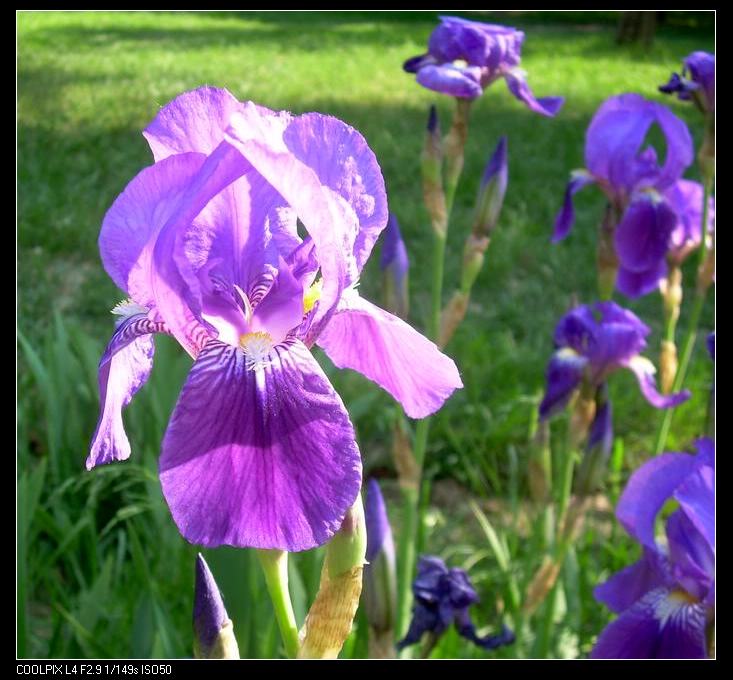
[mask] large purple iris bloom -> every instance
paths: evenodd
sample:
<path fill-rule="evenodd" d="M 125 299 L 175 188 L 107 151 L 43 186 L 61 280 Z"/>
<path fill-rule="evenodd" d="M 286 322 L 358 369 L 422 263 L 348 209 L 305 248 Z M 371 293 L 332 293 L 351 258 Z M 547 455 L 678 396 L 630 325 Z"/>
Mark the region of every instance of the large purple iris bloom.
<path fill-rule="evenodd" d="M 335 118 L 314 113 L 296 116 L 237 101 L 227 90 L 205 87 L 181 95 L 162 109 L 144 133 L 157 161 L 134 178 L 106 214 L 99 239 L 104 268 L 132 300 L 116 309 L 122 317 L 100 363 L 101 414 L 86 467 L 128 458 L 130 449 L 120 412 L 147 379 L 153 364 L 152 333 L 171 333 L 195 360 L 164 436 L 159 466 L 163 492 L 182 535 L 195 544 L 303 550 L 323 543 L 333 535 L 360 490 L 362 463 L 345 407 L 310 352 L 316 341 L 337 366 L 356 369 L 394 395 L 410 417 L 421 418 L 435 412 L 461 383 L 455 364 L 433 344 L 401 320 L 361 298 L 354 288 L 361 270 L 388 218 L 384 182 L 375 156 L 360 133 Z M 309 235 L 300 237 L 299 223 Z"/>
<path fill-rule="evenodd" d="M 562 97 L 535 98 L 526 81 L 526 73 L 519 68 L 521 48 L 524 38 L 524 33 L 513 28 L 462 19 L 456 17 L 440 16 L 441 23 L 430 36 L 427 53 L 411 58 L 404 63 L 404 71 L 416 74 L 417 82 L 428 89 L 456 97 L 471 99 L 479 97 L 492 82 L 503 77 L 511 93 L 531 110 L 546 116 L 554 116 L 560 109 L 564 101 Z"/>
<path fill-rule="evenodd" d="M 673 73 L 667 83 L 659 87 L 660 92 L 671 94 L 676 93 L 679 99 L 685 101 L 693 101 L 704 113 L 715 113 L 715 55 L 702 51 L 697 51 L 692 53 L 684 60 L 682 74 Z"/>
<path fill-rule="evenodd" d="M 540 417 L 544 419 L 563 409 L 584 381 L 595 388 L 601 387 L 611 373 L 620 368 L 626 368 L 632 371 L 637 379 L 642 393 L 649 403 L 658 408 L 674 407 L 689 398 L 690 394 L 687 390 L 674 394 L 663 395 L 658 392 L 655 385 L 655 368 L 651 362 L 639 354 L 645 349 L 650 330 L 636 315 L 612 302 L 608 301 L 577 307 L 566 314 L 557 325 L 554 336 L 555 351 L 548 365 L 546 393 L 540 405 Z M 610 419 L 610 408 L 597 413 L 597 418 Z M 602 427 L 598 422 L 599 432 L 606 432 L 610 427 L 610 423 Z"/>
<path fill-rule="evenodd" d="M 425 633 L 430 633 L 436 638 L 442 635 L 450 625 L 454 624 L 459 634 L 484 649 L 493 649 L 513 643 L 515 639 L 513 632 L 505 626 L 499 634 L 482 637 L 478 636 L 470 615 L 469 608 L 480 600 L 466 572 L 458 568 L 448 568 L 441 558 L 430 556 L 422 556 L 418 564 L 418 573 L 412 585 L 414 600 L 411 622 L 406 637 L 397 644 L 398 650 L 419 642 Z"/>
<path fill-rule="evenodd" d="M 670 199 L 670 192 L 689 194 L 689 185 L 674 189 L 693 159 L 693 143 L 687 126 L 666 107 L 635 94 L 625 94 L 609 98 L 597 111 L 586 133 L 585 157 L 586 169 L 574 171 L 567 186 L 563 206 L 556 218 L 552 242 L 562 241 L 569 233 L 574 221 L 573 196 L 584 187 L 595 184 L 605 193 L 619 218 L 615 234 L 615 246 L 620 265 L 617 284 L 621 292 L 634 298 L 653 290 L 667 271 L 666 256 L 672 246 L 671 239 L 678 222 L 687 219 L 677 213 L 680 204 Z M 660 162 L 652 145 L 641 148 L 651 128 L 656 125 L 662 131 L 666 144 L 664 163 Z"/>
<path fill-rule="evenodd" d="M 633 474 L 617 506 L 616 515 L 628 533 L 642 545 L 643 555 L 639 561 L 617 573 L 594 590 L 595 597 L 619 615 L 601 634 L 591 654 L 595 658 L 703 658 L 708 656 L 707 629 L 714 621 L 715 585 L 714 444 L 709 438 L 697 441 L 697 454 L 665 453 L 647 462 Z M 677 507 L 666 519 L 666 545 L 659 543 L 655 535 L 655 519 L 669 500 L 676 501 Z"/>

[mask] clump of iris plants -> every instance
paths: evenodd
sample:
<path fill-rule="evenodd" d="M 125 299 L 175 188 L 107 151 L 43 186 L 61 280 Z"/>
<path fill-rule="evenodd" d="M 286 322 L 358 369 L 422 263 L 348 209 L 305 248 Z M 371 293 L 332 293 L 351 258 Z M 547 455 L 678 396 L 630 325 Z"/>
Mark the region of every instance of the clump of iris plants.
<path fill-rule="evenodd" d="M 99 236 L 102 264 L 126 298 L 112 309 L 116 326 L 99 363 L 100 414 L 86 463 L 88 469 L 129 458 L 132 452 L 121 414 L 152 372 L 156 334 L 174 337 L 193 361 L 162 440 L 158 471 L 163 495 L 183 539 L 198 546 L 256 549 L 287 658 L 336 658 L 349 637 L 360 602 L 365 610 L 370 658 L 429 657 L 450 628 L 485 654 L 506 646 L 549 657 L 551 630 L 560 617 L 559 582 L 596 494 L 604 492 L 615 438 L 612 403 L 617 371 L 631 371 L 645 402 L 662 412 L 654 448 L 631 476 L 615 507 L 616 519 L 641 549 L 641 558 L 596 586 L 594 597 L 618 615 L 599 633 L 590 655 L 595 658 L 701 658 L 714 655 L 715 617 L 714 439 L 696 439 L 694 455 L 666 449 L 673 410 L 692 396 L 685 383 L 707 293 L 714 280 L 715 57 L 695 51 L 659 90 L 695 104 L 703 116 L 704 140 L 697 154 L 700 181 L 686 176 L 696 156 L 688 126 L 667 107 L 638 93 L 612 93 L 594 114 L 585 136 L 585 169 L 573 171 L 554 223 L 553 242 L 565 240 L 575 223 L 574 195 L 593 184 L 606 196 L 595 254 L 598 288 L 565 312 L 555 328 L 542 399 L 533 400 L 532 451 L 543 456 L 538 471 L 542 549 L 521 593 L 504 545 L 485 515 L 477 513 L 499 567 L 511 584 L 508 612 L 498 605 L 500 632 L 481 634 L 472 617 L 481 598 L 468 573 L 431 552 L 423 516 L 431 418 L 464 383 L 457 365 L 445 352 L 468 312 L 471 295 L 498 229 L 509 182 L 510 130 L 499 130 L 476 188 L 473 216 L 466 226 L 458 279 L 450 297 L 444 300 L 448 232 L 468 142 L 471 106 L 498 79 L 531 111 L 549 120 L 562 111 L 563 97 L 534 97 L 521 64 L 522 30 L 444 15 L 429 37 L 427 50 L 402 65 L 422 87 L 452 99 L 452 123 L 444 136 L 436 104 L 429 108 L 419 169 L 433 244 L 429 309 L 425 336 L 410 324 L 410 257 L 376 157 L 363 136 L 343 121 L 321 113 L 295 115 L 238 99 L 226 89 L 205 86 L 182 94 L 163 107 L 143 132 L 155 161 L 133 178 L 106 213 Z M 392 396 L 393 455 L 402 503 L 401 521 L 394 532 L 380 486 L 373 477 L 362 495 L 362 458 L 349 411 L 312 353 L 317 345 L 337 368 L 356 370 Z M 240 658 L 234 628 L 213 575 L 200 553 L 195 564 L 192 653 L 199 658 Z M 300 622 L 290 597 L 288 554 L 323 547 L 319 589 Z M 657 369 L 646 353 L 651 329 L 635 312 L 612 299 L 619 294 L 633 300 L 658 290 L 665 322 Z M 382 233 L 383 308 L 361 296 L 357 283 Z M 683 264 L 697 256 L 687 334 L 678 349 L 676 328 L 683 309 Z M 663 157 L 648 141 L 652 126 L 660 128 L 666 149 Z M 700 433 L 714 431 L 714 395 L 711 389 L 708 419 Z M 552 435 L 564 419 L 565 437 Z M 714 360 L 714 333 L 707 342 Z"/>

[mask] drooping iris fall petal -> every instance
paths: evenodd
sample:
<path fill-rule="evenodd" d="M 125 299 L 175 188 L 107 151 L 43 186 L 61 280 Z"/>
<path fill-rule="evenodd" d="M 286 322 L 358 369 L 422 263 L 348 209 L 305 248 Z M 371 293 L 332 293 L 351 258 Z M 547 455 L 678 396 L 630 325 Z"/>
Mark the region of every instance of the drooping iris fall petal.
<path fill-rule="evenodd" d="M 212 340 L 200 353 L 183 388 L 163 441 L 159 470 L 163 492 L 181 533 L 191 542 L 205 546 L 228 545 L 301 551 L 324 543 L 337 529 L 359 490 L 361 481 L 361 462 L 351 423 L 342 402 L 309 352 L 299 341 L 276 349 L 268 363 L 254 370 L 247 369 L 247 355 L 240 349 Z"/>
<path fill-rule="evenodd" d="M 434 343 L 418 333 L 402 320 L 353 293 L 344 297 L 340 306 L 317 341 L 337 367 L 357 370 L 378 384 L 400 402 L 409 418 L 422 418 L 436 411 L 454 390 L 463 386 L 455 363 L 443 354 Z"/>

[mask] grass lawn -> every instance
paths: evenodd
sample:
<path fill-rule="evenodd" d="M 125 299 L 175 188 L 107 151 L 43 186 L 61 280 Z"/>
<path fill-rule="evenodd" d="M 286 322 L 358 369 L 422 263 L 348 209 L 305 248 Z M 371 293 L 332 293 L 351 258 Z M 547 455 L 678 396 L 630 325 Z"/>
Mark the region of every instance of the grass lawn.
<path fill-rule="evenodd" d="M 337 116 L 361 131 L 378 157 L 385 177 L 391 208 L 400 221 L 411 259 L 412 323 L 423 328 L 429 305 L 431 235 L 422 204 L 419 163 L 428 106 L 436 102 L 446 131 L 453 101 L 421 88 L 400 68 L 404 59 L 422 52 L 436 20 L 435 13 L 20 13 L 18 17 L 18 181 L 19 327 L 22 334 L 19 375 L 19 654 L 26 656 L 184 656 L 190 654 L 190 602 L 194 549 L 180 539 L 161 496 L 155 468 L 159 442 L 189 362 L 166 338 L 160 342 L 152 379 L 127 412 L 135 460 L 86 474 L 82 465 L 96 417 L 96 363 L 113 328 L 108 310 L 122 297 L 101 267 L 96 240 L 105 211 L 137 172 L 153 161 L 141 132 L 159 108 L 180 92 L 205 84 L 226 87 L 240 99 L 294 112 L 319 111 Z M 692 108 L 656 92 L 693 49 L 715 50 L 711 24 L 662 26 L 650 51 L 614 44 L 615 17 L 607 13 L 543 14 L 484 13 L 479 19 L 514 25 L 527 31 L 522 62 L 536 96 L 564 95 L 567 104 L 554 120 L 528 112 L 498 81 L 473 106 L 464 174 L 456 199 L 446 262 L 447 297 L 455 286 L 480 174 L 501 134 L 509 137 L 509 186 L 501 219 L 476 286 L 467 318 L 447 349 L 459 365 L 465 386 L 436 417 L 428 451 L 428 473 L 437 479 L 429 517 L 433 530 L 424 547 L 474 564 L 486 623 L 496 623 L 507 575 L 499 569 L 472 514 L 452 509 L 451 500 L 467 488 L 478 498 L 497 500 L 495 521 L 505 528 L 513 569 L 524 578 L 537 567 L 516 530 L 517 512 L 501 510 L 525 497 L 529 425 L 542 390 L 554 323 L 573 301 L 594 301 L 596 228 L 604 206 L 600 193 L 589 189 L 577 198 L 576 228 L 568 240 L 554 247 L 548 242 L 569 172 L 583 165 L 584 130 L 601 101 L 614 94 L 633 91 L 671 106 L 700 142 L 701 122 Z M 600 576 L 625 564 L 630 550 L 619 535 L 609 542 L 607 525 L 588 530 L 571 561 L 563 618 L 553 638 L 553 655 L 584 655 L 609 614 L 589 594 Z M 211 563 L 228 597 L 243 656 L 277 655 L 278 644 L 269 602 L 261 596 L 262 579 L 248 551 L 210 550 Z M 357 427 L 367 471 L 390 474 L 391 399 L 360 376 L 327 368 Z M 623 475 L 647 456 L 658 420 L 629 375 L 616 375 L 610 384 Z M 698 343 L 688 384 L 695 396 L 676 413 L 670 445 L 683 447 L 701 431 L 711 376 L 702 341 Z M 301 617 L 318 577 L 317 554 L 299 556 L 293 567 L 294 598 Z M 648 355 L 655 360 L 661 331 L 661 303 L 657 295 L 627 304 L 653 328 Z M 361 295 L 379 302 L 382 285 L 375 256 L 362 274 Z M 436 655 L 470 655 L 477 653 L 448 636 Z M 364 625 L 360 625 L 343 654 L 364 653 Z M 712 330 L 714 308 L 710 300 L 704 314 L 704 331 Z M 531 643 L 503 651 L 500 655 L 531 654 Z"/>

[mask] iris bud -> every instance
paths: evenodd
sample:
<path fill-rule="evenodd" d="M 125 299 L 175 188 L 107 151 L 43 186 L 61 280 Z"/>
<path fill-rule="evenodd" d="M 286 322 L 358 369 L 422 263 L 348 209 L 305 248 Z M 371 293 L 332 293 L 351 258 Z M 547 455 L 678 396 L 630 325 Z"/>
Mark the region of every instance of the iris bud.
<path fill-rule="evenodd" d="M 211 659 L 239 659 L 239 652 L 237 642 L 233 632 L 233 625 L 227 614 L 220 592 L 211 572 L 202 555 L 198 554 L 196 562 L 196 568 L 193 615 L 194 641 L 194 654 L 196 658 Z"/>

